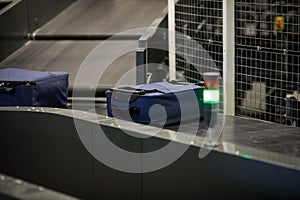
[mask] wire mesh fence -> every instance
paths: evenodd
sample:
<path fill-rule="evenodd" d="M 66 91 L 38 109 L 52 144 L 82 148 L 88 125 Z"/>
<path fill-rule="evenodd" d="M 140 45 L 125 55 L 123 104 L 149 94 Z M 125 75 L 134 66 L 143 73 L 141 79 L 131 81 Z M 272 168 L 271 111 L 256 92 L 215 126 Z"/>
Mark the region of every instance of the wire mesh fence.
<path fill-rule="evenodd" d="M 293 97 L 299 90 L 299 18 L 299 2 L 295 1 L 255 0 L 257 1 L 235 0 L 235 17 L 236 69 L 236 92 L 236 114 L 249 116 L 273 122 L 289 125 L 299 125 L 299 103 Z"/>
<path fill-rule="evenodd" d="M 236 114 L 248 116 L 268 121 L 289 125 L 300 126 L 300 67 L 299 63 L 300 17 L 300 2 L 295 0 L 235 0 L 235 92 Z M 190 54 L 193 48 L 189 44 L 184 42 L 187 38 L 197 41 L 208 53 L 222 74 L 223 65 L 222 10 L 222 0 L 180 0 L 176 3 L 175 10 L 175 19 L 176 31 L 180 32 L 184 35 L 176 38 L 176 52 L 180 52 L 181 55 Z M 184 56 L 176 55 L 176 69 L 180 72 L 191 82 L 198 82 L 202 78 L 196 70 L 200 68 L 205 71 L 211 71 L 212 66 L 204 62 L 200 65 L 188 63 Z M 196 55 L 198 58 L 207 59 L 201 55 Z"/>
<path fill-rule="evenodd" d="M 192 83 L 197 83 L 203 80 L 201 73 L 206 72 L 220 72 L 222 75 L 223 54 L 222 29 L 222 0 L 209 1 L 189 0 L 179 0 L 175 6 L 175 28 L 176 32 L 180 32 L 182 34 L 176 36 L 176 71 L 180 73 L 188 81 Z M 222 109 L 222 102 L 223 96 L 222 92 L 223 84 L 222 79 L 219 80 L 220 94 L 220 109 Z M 190 62 L 186 58 L 186 56 L 191 58 L 192 60 L 197 60 L 197 62 Z"/>
<path fill-rule="evenodd" d="M 222 67 L 222 0 L 216 1 L 183 0 L 179 0 L 175 7 L 175 17 L 176 31 L 182 33 L 182 36 L 176 37 L 176 51 L 185 54 L 189 54 L 191 49 L 185 41 L 188 38 L 198 42 L 202 47 L 209 55 L 214 62 L 213 64 L 208 56 L 198 55 L 198 57 L 202 57 L 205 61 L 199 66 L 193 66 L 182 57 L 180 56 L 176 56 L 177 71 L 181 71 L 187 79 L 191 82 L 198 82 L 202 77 L 198 74 L 196 69 L 200 67 L 202 71 L 209 71 L 214 70 L 212 65 L 216 65 L 221 71 Z"/>

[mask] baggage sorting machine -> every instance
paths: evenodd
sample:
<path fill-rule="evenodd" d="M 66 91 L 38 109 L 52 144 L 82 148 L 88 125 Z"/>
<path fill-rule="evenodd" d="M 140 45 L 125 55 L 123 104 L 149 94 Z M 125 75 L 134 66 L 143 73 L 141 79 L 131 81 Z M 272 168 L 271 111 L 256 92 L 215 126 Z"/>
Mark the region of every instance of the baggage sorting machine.
<path fill-rule="evenodd" d="M 234 117 L 227 118 L 224 131 L 219 146 L 215 147 L 208 156 L 200 160 L 199 155 L 204 139 L 203 135 L 198 135 L 194 138 L 187 134 L 180 139 L 175 140 L 178 128 L 160 129 L 157 133 L 157 127 L 123 121 L 121 126 L 112 118 L 106 116 L 106 112 L 97 114 L 81 110 L 62 109 L 43 107 L 0 107 L 0 119 L 2 127 L 0 133 L 0 172 L 82 199 L 144 199 L 194 199 L 199 197 L 208 199 L 233 197 L 250 199 L 257 198 L 281 198 L 296 199 L 300 197 L 298 186 L 300 182 L 298 146 L 293 145 L 293 141 L 289 143 L 292 149 L 288 155 L 280 149 L 285 149 L 280 142 L 275 149 L 280 152 L 272 152 L 264 145 L 267 141 L 253 145 L 253 141 L 246 140 L 251 132 L 257 138 L 261 133 L 255 129 L 258 125 L 265 134 L 270 128 L 268 123 Z M 105 137 L 119 148 L 129 152 L 140 153 L 138 158 L 134 160 L 123 160 L 113 156 L 108 156 L 121 168 L 129 165 L 138 170 L 133 173 L 109 166 L 106 162 L 97 157 L 97 149 L 103 154 L 109 155 L 110 151 L 105 150 L 103 141 L 99 136 L 99 126 L 103 131 Z M 146 158 L 147 153 L 157 151 L 171 143 L 175 149 L 187 149 L 181 156 L 168 166 L 152 171 L 144 171 L 150 163 Z M 153 31 L 141 37 L 139 49 L 137 53 L 137 64 L 147 64 L 149 60 L 159 58 L 160 62 L 167 62 L 166 56 L 156 57 L 157 52 L 147 48 L 144 42 L 154 37 L 160 37 L 164 34 Z M 145 75 L 138 76 L 138 83 L 148 83 L 162 81 L 168 76 L 158 78 L 153 74 L 163 71 L 161 67 L 149 68 L 137 67 L 137 74 L 141 73 Z M 284 133 L 288 128 L 274 125 L 274 129 L 280 133 Z M 157 21 L 159 25 L 165 23 L 165 17 Z M 278 137 L 288 142 L 288 138 L 283 134 Z M 77 122 L 84 131 L 80 132 L 76 126 Z M 298 133 L 299 129 L 291 129 L 291 132 Z M 236 130 L 240 130 L 237 135 Z"/>
<path fill-rule="evenodd" d="M 192 199 L 200 197 L 209 198 L 220 198 L 233 197 L 250 199 L 257 198 L 279 198 L 298 199 L 300 195 L 298 188 L 300 177 L 297 150 L 300 147 L 284 135 L 287 128 L 276 125 L 273 127 L 283 135 L 276 135 L 290 144 L 294 151 L 287 155 L 283 152 L 270 152 L 264 145 L 267 141 L 251 146 L 252 141 L 244 140 L 252 133 L 254 137 L 258 137 L 262 132 L 266 133 L 270 128 L 268 123 L 234 117 L 227 118 L 222 138 L 217 146 L 203 159 L 199 159 L 199 153 L 203 147 L 204 138 L 201 134 L 194 137 L 188 134 L 174 140 L 178 134 L 176 127 L 159 130 L 155 127 L 123 121 L 121 126 L 112 118 L 103 115 L 77 110 L 36 107 L 0 107 L 0 121 L 4 122 L 0 134 L 0 156 L 1 162 L 0 169 L 1 173 L 8 174 L 81 199 L 119 199 L 125 197 L 131 199 L 152 199 L 156 198 L 171 199 Z M 159 169 L 151 171 L 143 171 L 150 164 L 146 153 L 158 151 L 171 143 L 177 149 L 186 148 L 182 155 L 172 163 Z M 103 154 L 109 154 L 98 131 L 99 127 L 103 130 L 103 135 L 116 146 L 128 152 L 142 153 L 135 161 L 123 160 L 119 157 L 109 156 L 119 167 L 113 167 L 97 157 L 97 149 Z M 121 171 L 129 165 L 140 171 Z M 279 143 L 276 149 L 286 149 Z M 79 132 L 76 122 L 82 128 L 83 132 Z M 298 133 L 299 129 L 290 129 L 291 132 Z M 214 87 L 214 82 L 211 82 L 210 87 Z M 241 131 L 236 134 L 236 129 Z M 257 131 L 257 125 L 261 130 Z"/>

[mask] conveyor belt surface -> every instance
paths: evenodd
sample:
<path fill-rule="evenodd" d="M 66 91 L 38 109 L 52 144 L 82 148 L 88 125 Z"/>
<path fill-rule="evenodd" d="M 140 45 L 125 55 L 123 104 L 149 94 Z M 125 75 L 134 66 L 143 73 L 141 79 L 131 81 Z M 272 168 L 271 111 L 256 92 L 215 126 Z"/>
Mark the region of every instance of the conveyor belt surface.
<path fill-rule="evenodd" d="M 229 146 L 236 145 L 245 147 L 249 152 L 239 152 L 242 153 L 249 153 L 255 157 L 259 156 L 260 158 L 265 156 L 266 160 L 270 161 L 273 159 L 279 159 L 278 162 L 283 165 L 289 163 L 288 157 L 296 157 L 300 159 L 300 128 L 296 127 L 290 127 L 278 124 L 271 123 L 249 118 L 227 116 L 225 119 L 225 122 L 223 130 L 220 141 L 220 148 L 227 148 L 226 145 L 229 144 Z M 201 137 L 205 136 L 207 131 L 207 127 L 204 121 L 200 121 L 197 135 Z M 95 111 L 93 109 L 88 111 L 95 112 L 102 115 L 107 115 L 107 112 L 105 108 L 104 104 L 98 104 Z M 180 129 L 185 133 L 189 133 L 192 123 L 182 123 Z M 178 125 L 173 125 L 165 127 L 166 130 L 178 130 Z M 267 153 L 264 155 L 258 155 L 258 153 L 263 151 Z M 221 150 L 230 153 L 234 154 L 237 152 L 230 152 L 225 149 Z M 296 168 L 300 169 L 300 162 L 298 167 Z M 281 156 L 275 155 L 277 154 L 281 154 Z M 286 159 L 283 157 L 286 156 Z M 270 154 L 274 153 L 274 155 Z"/>
<path fill-rule="evenodd" d="M 32 39 L 40 39 L 35 41 L 30 42 L 7 58 L 0 64 L 0 68 L 5 68 L 10 67 L 44 71 L 66 71 L 70 73 L 70 88 L 74 87 L 74 81 L 79 68 L 84 60 L 97 45 L 102 42 L 105 37 L 135 28 L 148 27 L 164 9 L 167 4 L 166 0 L 90 0 L 79 0 L 63 11 L 53 19 L 31 35 Z M 136 64 L 135 52 L 133 51 L 121 56 L 111 64 L 100 80 L 98 87 L 105 88 L 113 86 L 126 72 L 130 71 L 130 83 L 133 84 L 136 82 L 134 69 Z M 91 68 L 90 73 L 80 77 L 83 81 L 79 85 L 80 88 L 86 88 L 91 86 L 91 80 L 98 79 L 97 71 L 105 70 L 106 66 L 102 66 L 101 59 L 96 58 L 89 64 Z M 141 31 L 127 34 L 123 37 L 116 40 L 117 44 L 130 46 L 133 42 L 137 44 L 137 37 L 144 33 Z M 113 50 L 104 51 L 105 53 Z M 44 42 L 42 39 L 48 39 Z"/>
<path fill-rule="evenodd" d="M 101 41 L 34 41 L 20 49 L 1 63 L 0 64 L 0 68 L 8 68 L 6 67 L 20 68 L 32 70 L 49 71 L 67 71 L 70 75 L 69 86 L 73 87 L 75 76 L 83 61 L 89 54 Z M 101 88 L 107 86 L 113 86 L 121 76 L 135 67 L 135 51 L 122 56 L 110 65 L 108 69 L 102 77 L 98 86 Z M 80 77 L 84 80 L 84 85 L 80 85 L 83 87 L 89 87 L 91 78 L 96 70 L 100 70 L 105 66 L 101 66 L 101 59 L 96 59 L 91 62 L 98 66 L 84 77 Z M 134 40 L 130 40 L 128 41 L 117 41 L 118 43 L 123 44 L 138 42 Z M 135 84 L 135 69 L 131 71 L 132 77 L 131 81 Z"/>
<path fill-rule="evenodd" d="M 82 35 L 91 34 L 114 34 L 131 29 L 150 26 L 151 24 L 167 5 L 167 0 L 79 0 L 72 5 L 39 30 L 38 29 L 37 34 L 84 34 Z"/>
<path fill-rule="evenodd" d="M 269 154 L 270 157 L 273 151 L 274 154 L 274 158 L 277 158 L 276 153 L 281 154 L 287 156 L 294 156 L 300 158 L 300 128 L 292 127 L 266 122 L 259 120 L 248 118 L 227 116 L 225 119 L 225 123 L 223 129 L 221 137 L 221 146 L 225 147 L 226 143 L 243 146 L 249 148 L 249 152 L 243 152 L 246 153 L 253 154 L 253 156 L 258 156 L 256 152 L 265 151 L 271 154 Z M 198 135 L 205 136 L 207 129 L 203 128 L 205 126 L 203 120 L 199 127 Z M 188 132 L 189 128 L 188 124 L 184 127 L 186 127 L 185 132 Z M 176 129 L 176 125 L 172 127 L 167 127 L 170 129 Z M 289 161 L 281 157 L 283 159 L 281 162 Z M 266 158 L 272 160 L 272 157 Z M 236 152 L 230 152 L 234 154 Z"/>

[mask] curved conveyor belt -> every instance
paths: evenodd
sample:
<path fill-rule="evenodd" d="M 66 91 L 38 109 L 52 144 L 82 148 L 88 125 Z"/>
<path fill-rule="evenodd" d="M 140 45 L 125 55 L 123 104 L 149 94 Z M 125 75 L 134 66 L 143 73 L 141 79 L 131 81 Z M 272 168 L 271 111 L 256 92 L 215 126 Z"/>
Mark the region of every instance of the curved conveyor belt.
<path fill-rule="evenodd" d="M 66 71 L 70 73 L 70 88 L 73 87 L 75 77 L 79 68 L 84 60 L 91 51 L 106 38 L 115 34 L 132 29 L 150 26 L 159 14 L 163 11 L 167 4 L 167 0 L 78 0 L 32 35 L 32 39 L 37 39 L 32 41 L 14 53 L 0 64 L 0 68 L 14 67 L 33 70 L 50 71 Z M 99 88 L 104 88 L 114 86 L 120 77 L 130 70 L 132 83 L 135 83 L 135 71 L 134 69 L 136 65 L 135 52 L 131 52 L 120 57 L 111 64 L 98 85 Z M 101 59 L 95 59 L 92 64 L 98 67 L 92 68 L 91 73 L 81 78 L 85 80 L 80 87 L 85 88 L 90 86 L 90 80 L 96 70 L 100 70 L 105 67 L 101 65 Z M 137 37 L 143 33 L 132 35 L 126 35 L 116 41 L 123 45 L 130 45 L 133 43 L 137 45 Z"/>

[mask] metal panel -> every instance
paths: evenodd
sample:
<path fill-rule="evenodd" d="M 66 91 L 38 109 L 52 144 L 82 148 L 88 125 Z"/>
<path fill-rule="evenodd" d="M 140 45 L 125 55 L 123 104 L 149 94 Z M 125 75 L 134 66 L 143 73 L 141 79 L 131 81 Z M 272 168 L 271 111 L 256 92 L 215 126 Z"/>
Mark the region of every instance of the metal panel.
<path fill-rule="evenodd" d="M 129 173 L 116 170 L 109 167 L 105 165 L 98 160 L 94 159 L 93 166 L 93 194 L 95 200 L 100 199 L 127 199 L 138 200 L 142 199 L 142 174 L 136 173 Z M 130 152 L 141 153 L 141 142 L 139 138 L 132 137 L 118 128 L 103 126 L 102 125 L 102 129 L 111 142 L 115 144 L 118 147 L 126 151 Z M 93 131 L 93 140 L 95 144 L 100 144 L 95 140 L 97 134 L 99 134 L 96 128 L 94 126 Z M 141 160 L 138 160 L 138 163 L 131 163 L 137 166 L 141 164 Z M 117 157 L 113 158 L 112 156 L 111 160 L 118 159 Z M 94 149 L 98 149 L 96 145 L 94 145 Z M 109 153 L 108 151 L 103 153 Z"/>
<path fill-rule="evenodd" d="M 179 159 L 171 165 L 165 168 L 155 172 L 149 173 L 143 175 L 143 196 L 145 200 L 158 199 L 170 200 L 177 199 L 271 199 L 296 199 L 300 197 L 300 194 L 297 188 L 300 183 L 300 175 L 299 171 L 291 170 L 237 157 L 216 152 L 211 152 L 208 156 L 203 159 L 198 158 L 199 149 L 191 146 L 186 153 Z M 161 141 L 154 139 L 146 144 L 142 143 L 145 150 L 154 148 L 166 144 L 167 141 Z"/>
<path fill-rule="evenodd" d="M 50 115 L 39 113 L 26 113 L 18 112 L 17 115 L 13 112 L 0 112 L 1 121 L 5 121 L 6 126 L 1 128 L 1 160 L 0 171 L 2 172 L 46 187 L 52 189 L 84 199 L 92 199 L 92 157 L 83 146 L 78 136 L 72 119 L 57 115 Z M 86 123 L 87 131 L 90 124 Z M 91 138 L 93 133 L 87 133 Z"/>
<path fill-rule="evenodd" d="M 268 198 L 297 199 L 300 195 L 298 188 L 300 183 L 299 140 L 299 128 L 294 128 L 277 125 L 271 126 L 266 122 L 236 117 L 228 117 L 220 145 L 213 150 L 205 159 L 198 159 L 199 146 L 190 146 L 183 156 L 169 166 L 157 171 L 144 174 L 129 174 L 112 169 L 95 160 L 85 149 L 74 126 L 71 110 L 30 108 L 3 108 L 0 113 L 0 120 L 4 122 L 0 133 L 1 137 L 0 146 L 1 171 L 62 192 L 86 199 L 98 199 L 103 198 L 118 199 L 127 197 L 133 199 L 152 199 L 156 198 L 169 199 L 194 199 L 199 197 L 206 198 L 222 198 L 226 197 L 245 198 Z M 121 148 L 133 152 L 150 152 L 163 147 L 175 136 L 173 131 L 164 130 L 153 137 L 141 140 L 128 135 L 116 126 L 112 119 L 107 119 L 102 115 L 98 115 L 99 122 L 89 121 L 89 114 L 82 112 L 82 117 L 86 120 L 80 120 L 85 127 L 86 134 L 90 134 L 87 141 L 94 142 L 93 148 L 97 148 L 96 134 L 95 129 L 99 124 L 103 127 L 108 138 Z M 141 133 L 133 128 L 129 121 L 123 128 L 131 133 L 147 135 L 147 132 Z M 187 145 L 182 141 L 178 141 L 177 146 Z M 202 137 L 197 137 L 194 144 L 198 144 Z M 141 162 L 137 165 L 145 163 L 141 156 Z M 261 133 L 265 133 L 265 137 L 261 137 Z M 151 130 L 151 127 L 147 126 L 147 130 Z M 275 136 L 274 131 L 279 131 Z"/>
<path fill-rule="evenodd" d="M 38 112 L 0 112 L 0 121 L 6 121 L 7 126 L 2 128 L 0 133 L 1 137 L 0 144 L 0 158 L 1 160 L 0 171 L 49 188 L 83 199 L 119 199 L 125 197 L 132 199 L 141 199 L 141 175 L 122 172 L 112 169 L 96 160 L 86 149 L 81 140 L 74 125 L 73 118 L 62 115 Z M 140 140 L 127 135 L 117 128 L 102 127 L 109 139 L 123 149 L 135 152 L 141 152 Z M 95 141 L 97 132 L 94 131 L 99 124 L 87 121 L 80 120 L 81 125 L 85 127 L 88 144 L 92 146 Z M 39 124 L 33 123 L 39 121 Z M 62 110 L 57 112 L 64 112 Z"/>

